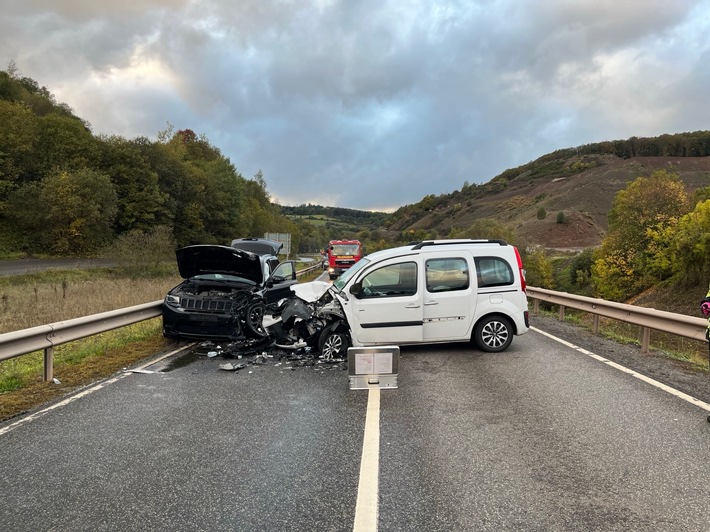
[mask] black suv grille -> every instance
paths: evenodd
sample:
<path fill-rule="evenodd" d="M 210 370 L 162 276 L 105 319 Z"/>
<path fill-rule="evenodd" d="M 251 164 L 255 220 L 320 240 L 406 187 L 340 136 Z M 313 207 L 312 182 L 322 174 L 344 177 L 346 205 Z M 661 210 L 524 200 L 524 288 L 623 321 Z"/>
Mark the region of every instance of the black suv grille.
<path fill-rule="evenodd" d="M 198 299 L 181 298 L 181 306 L 186 310 L 227 313 L 231 311 L 233 306 L 234 302 L 230 300 Z"/>

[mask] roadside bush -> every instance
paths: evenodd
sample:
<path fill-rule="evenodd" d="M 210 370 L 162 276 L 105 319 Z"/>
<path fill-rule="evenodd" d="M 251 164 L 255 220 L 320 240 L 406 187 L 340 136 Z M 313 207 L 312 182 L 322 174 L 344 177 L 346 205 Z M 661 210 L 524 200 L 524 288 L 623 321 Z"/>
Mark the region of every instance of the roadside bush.
<path fill-rule="evenodd" d="M 175 253 L 176 245 L 171 230 L 168 226 L 158 226 L 148 231 L 134 230 L 120 236 L 106 252 L 106 256 L 114 259 L 119 266 L 133 275 L 139 277 L 157 271 L 166 263 L 175 265 Z"/>
<path fill-rule="evenodd" d="M 526 273 L 526 280 L 528 285 L 548 289 L 554 289 L 553 267 L 551 261 L 545 256 L 545 252 L 541 247 L 532 251 L 527 252 L 524 262 Z"/>

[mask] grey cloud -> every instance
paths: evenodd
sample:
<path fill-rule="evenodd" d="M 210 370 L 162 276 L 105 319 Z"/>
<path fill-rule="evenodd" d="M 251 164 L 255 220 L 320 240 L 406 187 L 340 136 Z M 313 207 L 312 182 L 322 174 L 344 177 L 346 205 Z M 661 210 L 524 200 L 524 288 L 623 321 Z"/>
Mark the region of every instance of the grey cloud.
<path fill-rule="evenodd" d="M 652 0 L 546 0 L 541 2 L 396 0 L 270 1 L 262 0 L 218 1 L 125 0 L 108 6 L 92 1 L 12 0 L 0 23 L 0 60 L 16 60 L 20 71 L 46 85 L 103 133 L 152 136 L 168 122 L 206 134 L 247 178 L 263 169 L 271 194 L 289 203 L 318 202 L 358 208 L 383 208 L 416 202 L 427 194 L 441 194 L 460 188 L 464 181 L 484 182 L 504 170 L 559 148 L 596 141 L 706 127 L 708 115 L 703 98 L 710 82 L 706 73 L 708 20 L 703 2 Z"/>

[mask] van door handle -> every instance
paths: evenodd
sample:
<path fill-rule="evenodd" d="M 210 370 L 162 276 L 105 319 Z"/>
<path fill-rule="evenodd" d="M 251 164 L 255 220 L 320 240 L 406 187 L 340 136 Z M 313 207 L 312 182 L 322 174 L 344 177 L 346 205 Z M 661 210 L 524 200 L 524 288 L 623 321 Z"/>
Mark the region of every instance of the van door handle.
<path fill-rule="evenodd" d="M 438 303 L 438 301 L 432 300 L 428 300 L 430 301 L 425 301 L 424 304 L 426 306 L 437 305 Z"/>
<path fill-rule="evenodd" d="M 420 305 L 413 303 L 406 305 L 405 308 L 412 309 L 420 308 Z"/>

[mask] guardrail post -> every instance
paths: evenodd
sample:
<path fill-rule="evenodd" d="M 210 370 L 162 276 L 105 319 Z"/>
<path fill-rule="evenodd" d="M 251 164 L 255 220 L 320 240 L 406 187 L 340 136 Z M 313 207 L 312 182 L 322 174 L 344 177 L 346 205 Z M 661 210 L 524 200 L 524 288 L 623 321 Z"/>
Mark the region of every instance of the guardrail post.
<path fill-rule="evenodd" d="M 47 347 L 44 351 L 44 377 L 43 375 L 44 382 L 48 382 L 53 380 L 53 347 Z"/>
<path fill-rule="evenodd" d="M 600 321 L 600 317 L 598 314 L 594 314 L 593 317 L 593 333 L 596 335 L 600 334 L 599 333 Z"/>
<path fill-rule="evenodd" d="M 647 327 L 642 327 L 641 332 L 641 353 L 649 353 L 650 338 L 650 334 L 651 330 Z"/>
<path fill-rule="evenodd" d="M 535 316 L 539 315 L 539 301 L 538 299 L 534 299 L 533 309 L 533 313 Z"/>
<path fill-rule="evenodd" d="M 562 305 L 560 305 L 559 308 L 559 321 L 564 321 L 565 319 L 565 307 Z"/>

